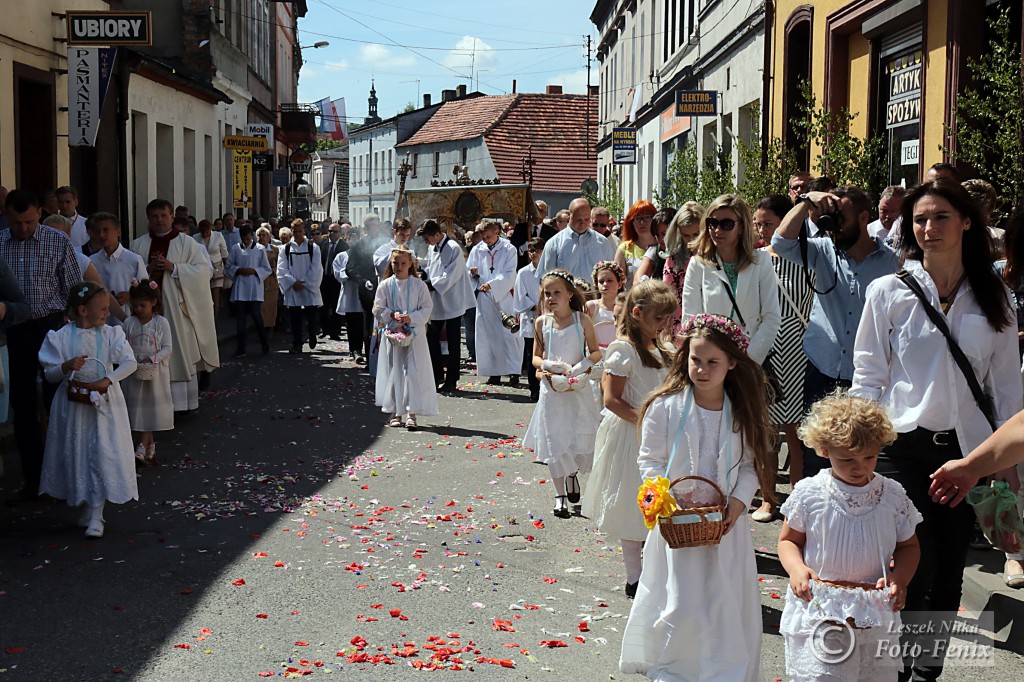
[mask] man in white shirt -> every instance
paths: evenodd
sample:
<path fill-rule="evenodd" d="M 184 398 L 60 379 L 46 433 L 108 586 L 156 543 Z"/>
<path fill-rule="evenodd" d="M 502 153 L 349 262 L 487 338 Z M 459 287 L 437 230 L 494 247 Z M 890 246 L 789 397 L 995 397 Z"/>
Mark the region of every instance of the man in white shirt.
<path fill-rule="evenodd" d="M 413 229 L 411 221 L 406 218 L 398 218 L 394 223 L 392 228 L 393 234 L 392 239 L 378 247 L 374 253 L 373 258 L 373 263 L 379 279 L 383 278 L 383 274 L 387 267 L 390 261 L 390 256 L 393 249 L 400 245 L 407 244 L 412 236 Z"/>
<path fill-rule="evenodd" d="M 271 273 L 267 252 L 255 243 L 252 227 L 244 224 L 239 230 L 240 243 L 230 250 L 225 272 L 235 281 L 231 291 L 231 301 L 237 305 L 236 332 L 236 350 L 234 358 L 246 356 L 247 319 L 252 318 L 259 338 L 264 356 L 270 352 L 261 311 L 264 295 L 264 281 Z"/>
<path fill-rule="evenodd" d="M 58 188 L 55 193 L 59 208 L 59 213 L 73 223 L 70 238 L 75 248 L 80 248 L 89 241 L 89 235 L 86 228 L 86 218 L 77 212 L 78 202 L 78 194 L 76 188 L 67 185 Z"/>
<path fill-rule="evenodd" d="M 903 200 L 908 192 L 904 187 L 897 185 L 886 187 L 880 197 L 878 207 L 879 218 L 868 225 L 868 232 L 871 237 L 885 240 L 888 236 L 900 214 Z"/>
<path fill-rule="evenodd" d="M 309 348 L 316 349 L 319 314 L 318 309 L 323 303 L 320 291 L 320 285 L 323 275 L 323 265 L 318 245 L 305 238 L 305 225 L 296 220 L 292 228 L 292 241 L 284 247 L 279 255 L 277 269 L 279 287 L 284 297 L 284 304 L 289 312 L 293 338 L 290 353 L 301 353 L 303 342 L 303 321 L 306 325 Z"/>
<path fill-rule="evenodd" d="M 488 385 L 500 385 L 500 377 L 506 375 L 510 377 L 510 385 L 518 386 L 522 367 L 523 339 L 504 326 L 502 314 L 512 312 L 512 291 L 516 275 L 516 248 L 506 239 L 501 238 L 501 223 L 496 221 L 485 221 L 482 225 L 482 241 L 473 248 L 467 261 L 470 280 L 477 294 L 475 329 L 476 338 L 477 376 L 488 376 Z"/>
<path fill-rule="evenodd" d="M 569 205 L 570 217 L 570 229 L 560 231 L 546 243 L 538 269 L 541 275 L 557 268 L 564 269 L 577 278 L 592 282 L 592 271 L 597 262 L 614 259 L 615 251 L 609 240 L 591 228 L 591 206 L 585 198 L 577 198 Z"/>
<path fill-rule="evenodd" d="M 432 362 L 435 382 L 443 393 L 455 393 L 460 372 L 461 348 L 461 318 L 473 304 L 473 291 L 461 246 L 446 235 L 435 220 L 426 220 L 416 233 L 429 246 L 428 261 L 425 279 L 430 290 L 433 304 L 427 328 L 427 340 Z M 446 335 L 448 352 L 446 364 L 442 360 L 440 338 L 443 329 Z"/>
<path fill-rule="evenodd" d="M 129 290 L 132 285 L 132 280 L 140 281 L 148 278 L 146 264 L 141 256 L 123 247 L 121 243 L 121 227 L 117 217 L 109 213 L 94 213 L 88 220 L 88 230 L 98 236 L 102 248 L 89 259 L 99 274 L 104 285 L 122 307 L 126 316 L 130 315 L 129 298 Z M 121 324 L 117 317 L 112 313 L 107 319 L 108 324 Z"/>

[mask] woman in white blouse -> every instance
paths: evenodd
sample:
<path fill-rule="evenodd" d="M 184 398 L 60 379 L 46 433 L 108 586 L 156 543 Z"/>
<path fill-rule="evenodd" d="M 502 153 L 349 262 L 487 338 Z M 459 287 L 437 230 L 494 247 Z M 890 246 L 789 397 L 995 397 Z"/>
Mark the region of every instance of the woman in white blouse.
<path fill-rule="evenodd" d="M 224 283 L 226 262 L 229 254 L 224 237 L 219 231 L 213 230 L 213 224 L 208 220 L 203 219 L 198 225 L 199 231 L 193 238 L 207 249 L 214 273 L 210 283 L 215 317 L 219 314 L 221 293 Z"/>
<path fill-rule="evenodd" d="M 704 313 L 720 315 L 732 319 L 743 328 L 750 341 L 748 355 L 759 364 L 763 363 L 773 345 L 781 324 L 778 287 L 770 256 L 756 249 L 756 238 L 749 207 L 738 195 L 721 195 L 709 205 L 702 218 L 700 234 L 694 244 L 694 255 L 687 267 L 683 289 L 682 310 L 683 322 L 693 315 Z"/>
<path fill-rule="evenodd" d="M 993 431 L 939 329 L 930 321 L 923 303 L 906 282 L 915 282 L 938 315 L 943 319 L 968 360 L 972 372 L 994 406 L 990 417 L 1000 425 L 1022 408 L 1022 394 L 1018 377 L 1017 333 L 1008 290 L 992 269 L 994 245 L 976 206 L 960 185 L 940 179 L 915 188 L 903 202 L 901 251 L 910 280 L 900 280 L 899 274 L 882 277 L 869 285 L 855 344 L 852 394 L 874 399 L 888 409 L 899 438 L 880 455 L 876 471 L 900 482 L 925 520 L 917 528 L 922 558 L 909 588 L 905 609 L 949 612 L 955 616 L 960 603 L 963 571 L 975 516 L 968 505 L 952 508 L 934 503 L 928 494 L 931 472 L 948 460 L 957 459 L 979 446 Z M 940 658 L 929 665 L 905 659 L 918 679 L 936 680 L 942 669 Z M 1014 481 L 1015 471 L 1008 469 L 1001 474 Z M 834 206 L 822 206 L 823 213 L 833 212 Z"/>

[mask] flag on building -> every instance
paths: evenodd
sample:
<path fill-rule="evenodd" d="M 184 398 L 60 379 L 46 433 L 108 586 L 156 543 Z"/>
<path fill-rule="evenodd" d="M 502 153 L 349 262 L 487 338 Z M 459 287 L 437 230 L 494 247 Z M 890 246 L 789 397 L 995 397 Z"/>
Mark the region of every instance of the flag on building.
<path fill-rule="evenodd" d="M 336 119 L 336 128 L 333 137 L 336 140 L 343 140 L 348 138 L 348 132 L 347 128 L 345 98 L 340 98 L 332 102 Z"/>
<path fill-rule="evenodd" d="M 329 97 L 321 100 L 317 103 L 320 114 L 321 120 L 319 128 L 319 132 L 324 133 L 330 133 L 333 140 L 338 141 L 346 139 L 348 135 L 345 120 L 345 107 L 344 98 L 337 99 L 332 102 Z"/>

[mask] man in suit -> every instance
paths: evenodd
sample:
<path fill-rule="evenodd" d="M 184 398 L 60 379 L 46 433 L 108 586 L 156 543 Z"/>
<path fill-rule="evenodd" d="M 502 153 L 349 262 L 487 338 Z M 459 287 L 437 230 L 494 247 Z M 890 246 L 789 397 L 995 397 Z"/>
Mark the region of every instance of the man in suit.
<path fill-rule="evenodd" d="M 341 290 L 339 282 L 332 276 L 326 276 L 322 279 L 320 287 L 324 305 L 320 309 L 320 327 L 323 335 L 329 336 L 332 340 L 340 341 L 342 318 L 336 312 L 337 305 Z M 340 238 L 343 227 L 337 223 L 331 223 L 327 231 L 327 239 L 321 246 L 321 255 L 323 268 L 325 273 L 333 273 L 333 262 L 336 256 L 348 249 L 348 244 Z"/>
<path fill-rule="evenodd" d="M 517 251 L 517 271 L 531 262 L 527 253 L 528 243 L 531 238 L 539 237 L 547 241 L 557 233 L 557 229 L 544 220 L 548 213 L 548 207 L 545 201 L 535 201 L 537 222 L 533 224 L 531 216 L 527 216 L 527 220 L 519 223 L 514 227 L 510 241 Z"/>

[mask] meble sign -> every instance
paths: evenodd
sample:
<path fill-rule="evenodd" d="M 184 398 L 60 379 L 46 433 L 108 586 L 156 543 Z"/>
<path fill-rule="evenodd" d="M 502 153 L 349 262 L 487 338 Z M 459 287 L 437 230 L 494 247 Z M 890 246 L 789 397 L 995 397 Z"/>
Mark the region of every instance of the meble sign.
<path fill-rule="evenodd" d="M 152 44 L 152 26 L 151 11 L 129 12 L 74 11 L 66 11 L 68 45 L 119 46 L 147 46 Z"/>

